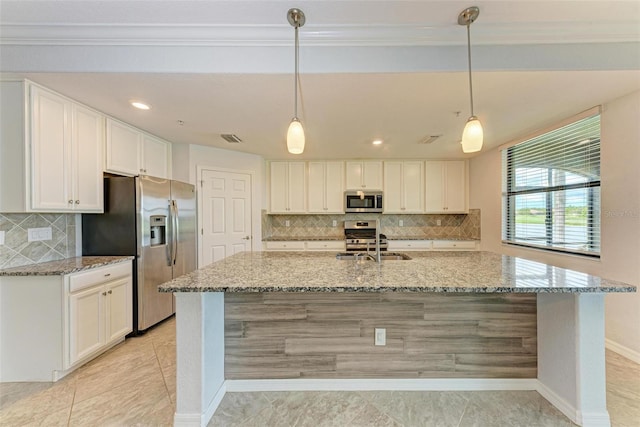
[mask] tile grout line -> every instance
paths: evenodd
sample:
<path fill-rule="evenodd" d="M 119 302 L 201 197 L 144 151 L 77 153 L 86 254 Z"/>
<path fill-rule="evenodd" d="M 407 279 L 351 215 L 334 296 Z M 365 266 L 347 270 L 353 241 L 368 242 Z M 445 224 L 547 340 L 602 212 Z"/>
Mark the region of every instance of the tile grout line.
<path fill-rule="evenodd" d="M 151 341 L 157 363 L 159 369 L 163 380 L 163 382 L 168 399 L 171 403 L 175 411 L 176 402 L 172 402 L 171 395 L 166 382 L 165 374 L 162 368 L 158 355 L 156 348 L 156 343 L 153 337 L 152 336 Z"/>
<path fill-rule="evenodd" d="M 72 416 L 74 404 L 75 404 L 75 399 L 77 391 L 77 378 L 74 383 L 74 392 L 73 397 L 71 403 L 71 405 L 69 409 L 69 413 L 67 423 L 67 427 L 70 427 L 70 421 Z"/>

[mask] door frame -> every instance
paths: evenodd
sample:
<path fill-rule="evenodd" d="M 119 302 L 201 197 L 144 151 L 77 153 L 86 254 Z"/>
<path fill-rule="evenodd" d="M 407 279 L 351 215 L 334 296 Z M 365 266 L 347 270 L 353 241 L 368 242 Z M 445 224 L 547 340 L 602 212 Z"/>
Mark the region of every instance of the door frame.
<path fill-rule="evenodd" d="M 246 170 L 196 165 L 196 184 L 197 206 L 197 245 L 198 254 L 197 265 L 198 269 L 202 265 L 203 253 L 202 241 L 203 219 L 202 180 L 202 172 L 207 171 L 229 173 L 245 174 L 250 176 L 250 197 L 252 205 L 250 212 L 251 236 L 252 237 L 250 246 L 252 251 L 259 251 L 262 245 L 261 234 L 261 219 L 256 225 L 256 206 L 261 210 L 261 204 L 256 200 L 257 192 L 255 187 L 257 183 L 256 178 L 256 172 L 252 170 Z"/>

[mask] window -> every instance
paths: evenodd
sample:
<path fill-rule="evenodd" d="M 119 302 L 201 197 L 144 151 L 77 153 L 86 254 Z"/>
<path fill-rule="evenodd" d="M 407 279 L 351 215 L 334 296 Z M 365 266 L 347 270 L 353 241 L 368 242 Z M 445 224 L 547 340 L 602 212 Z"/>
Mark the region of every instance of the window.
<path fill-rule="evenodd" d="M 600 115 L 596 114 L 503 149 L 503 216 L 502 237 L 504 243 L 593 256 L 598 257 L 600 252 Z"/>

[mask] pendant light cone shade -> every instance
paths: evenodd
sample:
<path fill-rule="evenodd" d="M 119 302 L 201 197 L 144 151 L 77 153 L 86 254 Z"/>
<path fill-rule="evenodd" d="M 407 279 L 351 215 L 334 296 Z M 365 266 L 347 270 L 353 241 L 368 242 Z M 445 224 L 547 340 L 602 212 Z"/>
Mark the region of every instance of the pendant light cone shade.
<path fill-rule="evenodd" d="M 473 116 L 468 119 L 463 132 L 461 144 L 462 144 L 462 149 L 464 153 L 471 153 L 480 151 L 482 149 L 483 141 L 483 129 L 481 124 L 477 117 Z"/>
<path fill-rule="evenodd" d="M 289 152 L 293 154 L 299 154 L 303 153 L 305 145 L 305 136 L 303 127 L 301 122 L 295 117 L 291 122 L 288 128 L 287 135 L 287 147 Z"/>
<path fill-rule="evenodd" d="M 297 90 L 298 88 L 298 62 L 299 50 L 298 31 L 299 27 L 303 26 L 306 20 L 304 13 L 300 9 L 292 8 L 287 12 L 287 19 L 291 26 L 293 26 L 295 31 L 295 62 L 294 85 L 294 116 L 289 126 L 287 133 L 287 149 L 292 154 L 299 154 L 303 153 L 305 145 L 305 138 L 304 129 L 301 122 L 299 121 L 297 112 L 298 96 Z"/>
<path fill-rule="evenodd" d="M 474 114 L 472 77 L 471 66 L 471 53 L 470 30 L 470 26 L 477 18 L 479 14 L 479 8 L 474 6 L 466 9 L 459 14 L 458 20 L 458 24 L 466 26 L 467 30 L 468 62 L 471 115 L 468 120 L 463 131 L 461 143 L 462 147 L 464 153 L 471 153 L 481 151 L 483 144 L 483 129 L 479 120 Z"/>

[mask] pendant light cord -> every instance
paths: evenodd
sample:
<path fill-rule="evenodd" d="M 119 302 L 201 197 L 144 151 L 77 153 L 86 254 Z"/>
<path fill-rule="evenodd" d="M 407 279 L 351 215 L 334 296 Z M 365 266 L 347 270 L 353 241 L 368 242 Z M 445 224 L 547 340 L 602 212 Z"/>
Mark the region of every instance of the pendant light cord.
<path fill-rule="evenodd" d="M 298 93 L 297 95 L 298 87 L 298 61 L 299 49 L 298 30 L 300 24 L 296 23 L 295 30 L 295 64 L 294 87 L 294 117 L 297 121 L 298 117 L 297 115 L 298 99 Z"/>
<path fill-rule="evenodd" d="M 470 33 L 470 22 L 468 22 L 466 26 L 467 28 L 467 34 L 468 56 L 468 64 L 469 76 L 470 98 L 471 115 L 473 118 L 474 114 L 473 90 L 472 83 L 471 58 Z"/>

